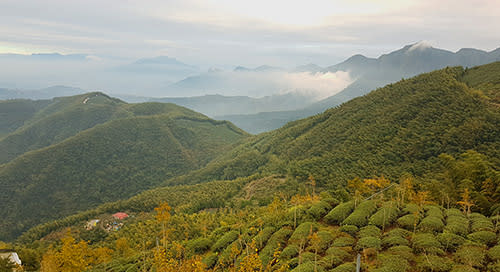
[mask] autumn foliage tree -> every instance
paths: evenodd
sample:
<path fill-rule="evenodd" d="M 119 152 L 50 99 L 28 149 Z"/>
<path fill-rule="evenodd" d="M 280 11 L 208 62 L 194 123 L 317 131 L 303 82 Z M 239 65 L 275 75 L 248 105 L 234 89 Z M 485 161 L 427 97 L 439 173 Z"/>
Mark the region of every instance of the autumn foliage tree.
<path fill-rule="evenodd" d="M 462 200 L 458 201 L 457 204 L 461 206 L 462 210 L 465 214 L 470 215 L 471 211 L 471 207 L 475 205 L 474 204 L 472 200 L 471 201 L 470 193 L 468 188 L 465 188 L 463 193 L 462 194 Z"/>
<path fill-rule="evenodd" d="M 62 245 L 60 249 L 51 249 L 43 256 L 41 264 L 41 271 L 65 271 L 72 272 L 83 271 L 89 268 L 93 265 L 110 261 L 113 250 L 104 247 L 92 249 L 88 246 L 87 242 L 83 241 L 77 242 L 72 236 L 69 229 L 68 229 L 65 236 L 61 239 Z"/>
<path fill-rule="evenodd" d="M 167 202 L 161 202 L 159 206 L 154 209 L 156 213 L 156 217 L 157 221 L 161 224 L 162 232 L 162 239 L 163 247 L 166 248 L 167 238 L 168 240 L 168 235 L 170 231 L 167 229 L 167 225 L 171 217 L 170 210 L 171 212 L 171 208 Z"/>

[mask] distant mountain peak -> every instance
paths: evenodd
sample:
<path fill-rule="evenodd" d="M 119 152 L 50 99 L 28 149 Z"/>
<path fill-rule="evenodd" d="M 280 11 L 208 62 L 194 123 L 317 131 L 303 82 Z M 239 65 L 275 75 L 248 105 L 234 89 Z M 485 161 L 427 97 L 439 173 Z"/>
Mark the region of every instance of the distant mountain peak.
<path fill-rule="evenodd" d="M 232 71 L 239 72 L 244 72 L 252 70 L 243 66 L 238 66 Z"/>
<path fill-rule="evenodd" d="M 158 57 L 149 58 L 145 58 L 137 60 L 134 64 L 141 64 L 141 65 L 145 64 L 150 65 L 174 65 L 191 66 L 186 64 L 179 61 L 175 58 L 170 57 L 166 56 L 156 56 Z"/>
<path fill-rule="evenodd" d="M 215 67 L 211 67 L 208 69 L 208 73 L 216 73 L 221 72 L 224 70 Z"/>
<path fill-rule="evenodd" d="M 433 48 L 431 44 L 429 42 L 425 41 L 420 41 L 416 43 L 412 45 L 411 44 L 407 50 L 407 52 L 418 51 L 422 51 L 428 49 Z"/>
<path fill-rule="evenodd" d="M 317 65 L 313 63 L 309 63 L 309 64 L 298 66 L 293 69 L 294 72 L 308 72 L 315 73 L 320 72 L 324 70 L 324 68 Z"/>
<path fill-rule="evenodd" d="M 257 67 L 253 70 L 256 71 L 273 71 L 280 70 L 280 68 L 278 67 L 276 67 L 268 65 L 262 65 Z"/>

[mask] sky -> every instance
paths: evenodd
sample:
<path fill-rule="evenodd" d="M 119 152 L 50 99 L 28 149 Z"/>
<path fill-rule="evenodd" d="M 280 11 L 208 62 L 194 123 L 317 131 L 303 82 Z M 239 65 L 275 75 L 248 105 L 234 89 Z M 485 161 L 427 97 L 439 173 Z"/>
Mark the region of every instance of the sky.
<path fill-rule="evenodd" d="M 436 47 L 454 51 L 468 46 L 489 51 L 500 46 L 500 34 L 497 29 L 500 24 L 500 0 L 443 0 L 439 1 L 415 0 L 351 0 L 347 1 L 325 0 L 296 1 L 292 0 L 254 0 L 250 1 L 228 0 L 137 0 L 0 0 L 0 53 L 12 53 L 23 54 L 56 52 L 64 54 L 89 54 L 96 60 L 104 59 L 129 60 L 160 55 L 173 57 L 183 62 L 203 68 L 244 66 L 255 67 L 263 64 L 288 67 L 311 63 L 326 66 L 335 64 L 354 54 L 360 53 L 370 57 L 375 57 L 413 43 L 424 40 Z"/>

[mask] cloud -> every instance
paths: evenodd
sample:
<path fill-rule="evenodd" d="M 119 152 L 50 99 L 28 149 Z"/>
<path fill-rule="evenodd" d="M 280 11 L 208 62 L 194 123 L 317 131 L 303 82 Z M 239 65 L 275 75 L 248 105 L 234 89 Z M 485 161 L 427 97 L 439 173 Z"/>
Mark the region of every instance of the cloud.
<path fill-rule="evenodd" d="M 500 37 L 496 32 L 500 17 L 496 14 L 500 7 L 500 2 L 493 0 L 479 0 L 473 5 L 464 0 L 423 1 L 411 0 L 388 0 L 374 1 L 364 0 L 342 1 L 329 0 L 289 1 L 186 0 L 180 1 L 166 0 L 132 1 L 110 0 L 103 6 L 101 1 L 27 0 L 23 1 L 3 0 L 0 4 L 0 53 L 15 52 L 42 52 L 83 53 L 99 56 L 108 55 L 129 59 L 162 55 L 168 55 L 202 67 L 214 65 L 231 66 L 237 65 L 256 66 L 263 64 L 291 66 L 312 62 L 322 65 L 331 65 L 354 54 L 359 53 L 375 57 L 387 51 L 396 49 L 419 40 L 432 40 L 434 46 L 454 50 L 464 47 L 473 47 L 490 50 L 500 46 Z"/>
<path fill-rule="evenodd" d="M 432 46 L 431 43 L 427 41 L 420 41 L 420 42 L 413 44 L 408 50 L 409 52 L 417 50 L 422 50 L 433 47 Z"/>
<path fill-rule="evenodd" d="M 353 82 L 348 72 L 341 71 L 333 73 L 331 72 L 322 73 L 300 72 L 290 72 L 282 69 L 274 68 L 269 68 L 264 70 L 260 69 L 252 70 L 253 69 L 233 71 L 213 70 L 207 73 L 185 79 L 166 88 L 163 96 L 195 96 L 209 94 L 218 94 L 230 96 L 239 95 L 243 95 L 253 97 L 262 97 L 277 94 L 293 93 L 317 101 L 335 94 L 339 92 Z"/>
<path fill-rule="evenodd" d="M 281 79 L 285 85 L 288 85 L 288 88 L 282 91 L 288 92 L 289 91 L 300 93 L 300 94 L 314 97 L 317 101 L 333 95 L 341 91 L 353 82 L 353 81 L 348 72 L 339 71 L 334 73 L 330 72 L 324 73 L 312 73 L 308 72 L 294 73 L 285 73 Z"/>

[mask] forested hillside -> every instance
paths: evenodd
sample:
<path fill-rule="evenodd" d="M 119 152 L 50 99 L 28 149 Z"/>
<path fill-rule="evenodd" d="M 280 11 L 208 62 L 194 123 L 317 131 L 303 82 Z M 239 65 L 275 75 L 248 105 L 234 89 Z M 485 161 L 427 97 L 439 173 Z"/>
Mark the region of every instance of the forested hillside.
<path fill-rule="evenodd" d="M 500 164 L 500 111 L 496 99 L 500 84 L 499 62 L 495 63 L 466 70 L 459 68 L 448 68 L 406 79 L 379 89 L 315 116 L 290 123 L 280 129 L 259 135 L 225 156 L 209 164 L 206 168 L 196 171 L 184 178 L 171 180 L 170 183 L 198 182 L 214 179 L 230 179 L 258 172 L 287 174 L 305 180 L 310 175 L 314 175 L 321 186 L 334 187 L 356 176 L 384 175 L 395 179 L 406 172 L 419 177 L 432 170 L 440 154 L 445 153 L 456 155 L 472 149 L 484 155 L 496 165 Z"/>
<path fill-rule="evenodd" d="M 326 190 L 317 187 L 311 178 L 308 184 L 301 184 L 276 176 L 261 178 L 255 176 L 245 179 L 156 189 L 124 202 L 103 205 L 99 208 L 35 228 L 23 235 L 19 248 L 20 256 L 26 260 L 25 267 L 44 271 L 72 269 L 84 271 L 296 271 L 308 272 L 316 271 L 354 271 L 356 259 L 359 253 L 363 271 L 499 271 L 500 263 L 498 236 L 500 220 L 498 207 L 491 213 L 476 206 L 476 199 L 471 197 L 467 188 L 459 189 L 457 201 L 442 203 L 431 195 L 440 189 L 435 186 L 424 189 L 428 180 L 416 180 L 406 175 L 395 182 L 382 177 L 350 180 L 344 190 Z M 111 219 L 110 214 L 125 210 L 131 217 L 121 220 Z M 104 222 L 91 229 L 84 227 L 94 217 Z M 105 222 L 117 222 L 121 227 L 115 230 L 104 229 Z M 60 239 L 63 245 L 55 249 L 47 247 Z M 64 258 L 69 255 L 73 256 L 74 263 L 65 262 Z M 461 174 L 451 168 L 442 171 Z M 33 243 L 41 233 L 45 238 Z M 498 194 L 491 202 L 500 200 Z M 495 183 L 499 181 L 497 171 Z"/>
<path fill-rule="evenodd" d="M 31 118 L 42 108 L 50 104 L 50 100 L 40 100 L 36 101 L 28 100 L 6 100 L 4 101 L 0 101 L 0 139 L 22 126 L 23 126 L 25 122 Z"/>
<path fill-rule="evenodd" d="M 324 70 L 329 72 L 348 71 L 350 75 L 355 81 L 340 92 L 308 106 L 303 109 L 291 111 L 277 111 L 263 112 L 253 115 L 229 115 L 224 119 L 232 122 L 250 133 L 258 133 L 281 127 L 291 121 L 317 114 L 355 98 L 366 94 L 375 89 L 397 81 L 403 78 L 408 78 L 423 73 L 446 67 L 457 66 L 470 67 L 500 61 L 500 50 L 498 49 L 488 52 L 470 48 L 463 48 L 456 52 L 449 51 L 432 47 L 424 42 L 414 43 L 400 49 L 381 56 L 377 58 L 369 58 L 362 55 L 354 55 L 341 63 L 328 67 Z"/>
<path fill-rule="evenodd" d="M 27 153 L 0 168 L 0 180 L 22 181 L 43 178 L 45 184 L 67 184 L 60 181 L 78 166 L 85 170 L 78 173 L 96 172 L 84 183 L 67 183 L 73 186 L 89 185 L 88 189 L 96 192 L 95 202 L 133 184 L 128 178 L 132 177 L 158 187 L 129 198 L 99 205 L 78 213 L 69 211 L 90 199 L 81 199 L 74 190 L 73 202 L 64 202 L 71 216 L 39 225 L 22 234 L 14 245 L 30 269 L 46 271 L 290 271 L 299 272 L 336 271 L 354 271 L 356 258 L 360 258 L 363 271 L 500 271 L 499 243 L 500 209 L 500 110 L 498 103 L 500 80 L 500 62 L 468 69 L 447 68 L 391 84 L 315 116 L 290 123 L 281 129 L 248 138 L 236 146 L 225 145 L 227 152 L 221 152 L 211 143 L 193 151 L 185 147 L 210 139 L 198 132 L 184 133 L 199 119 L 153 115 L 114 120 L 85 131 L 60 143 L 38 151 Z M 29 215 L 25 221 L 11 220 L 3 237 L 15 237 L 22 228 L 17 223 L 33 224 L 40 212 L 26 200 L 40 198 L 35 192 L 42 190 L 54 202 L 62 199 L 41 187 L 31 191 L 32 184 L 11 190 L 19 201 L 6 209 L 9 213 Z M 155 166 L 157 161 L 170 163 L 173 158 L 178 169 L 187 169 L 176 173 L 161 172 L 156 176 L 143 169 L 144 163 Z M 104 168 L 99 159 L 74 160 L 64 154 L 79 154 L 81 145 L 86 146 L 83 158 L 113 156 Z M 228 137 L 239 130 L 229 125 L 204 118 L 203 123 L 222 126 L 228 129 L 212 133 Z M 201 162 L 206 151 L 221 154 L 204 167 Z M 137 159 L 136 147 L 150 151 L 151 160 Z M 158 135 L 173 140 L 155 141 L 154 146 L 136 140 L 153 138 L 158 139 Z M 126 219 L 115 219 L 112 214 L 123 211 L 130 216 Z M 45 152 L 43 158 L 64 158 L 45 162 L 38 159 L 38 152 Z M 161 157 L 161 150 L 167 150 L 180 157 Z M 151 110 L 150 105 L 138 104 L 136 110 Z M 103 187 L 111 177 L 114 188 Z M 67 255 L 77 262 L 66 262 Z M 114 148 L 115 142 L 126 149 Z M 245 136 L 237 133 L 235 141 Z M 106 146 L 110 152 L 99 151 Z M 26 172 L 28 166 L 37 168 Z M 94 182 L 95 176 L 103 181 Z M 93 142 L 103 143 L 94 147 Z"/>
<path fill-rule="evenodd" d="M 33 101 L 25 100 L 13 100 L 1 102 L 5 103 L 18 104 L 18 108 L 10 110 L 8 114 L 13 114 L 17 112 L 22 115 L 20 102 L 31 105 L 36 105 L 45 102 L 46 106 L 37 111 L 12 133 L 0 140 L 0 164 L 5 163 L 26 152 L 48 146 L 75 135 L 79 132 L 113 119 L 126 117 L 128 113 L 121 108 L 125 103 L 116 99 L 111 98 L 101 93 L 89 93 L 87 94 L 69 97 L 56 98 L 52 100 Z"/>
<path fill-rule="evenodd" d="M 172 104 L 149 103 L 139 104 L 123 104 L 118 108 L 107 112 L 119 112 L 123 117 L 100 124 L 50 146 L 23 154 L 10 162 L 0 166 L 0 197 L 3 207 L 0 212 L 1 239 L 5 239 L 19 233 L 29 227 L 47 220 L 57 218 L 96 206 L 101 203 L 129 197 L 143 190 L 155 187 L 165 179 L 177 176 L 199 168 L 246 136 L 244 132 L 225 121 L 214 121 L 202 115 Z M 50 124 L 56 126 L 61 120 L 64 124 L 58 127 L 60 134 L 74 127 L 81 129 L 83 122 L 80 114 L 70 120 L 79 110 L 62 111 L 58 120 L 44 118 L 28 127 L 23 139 L 18 142 L 23 143 L 36 128 L 49 132 L 54 131 L 43 125 Z M 94 114 L 83 114 L 85 120 L 96 120 L 91 117 L 105 117 L 105 114 Z M 75 122 L 81 125 L 72 126 Z M 45 107 L 44 113 L 50 109 Z"/>

